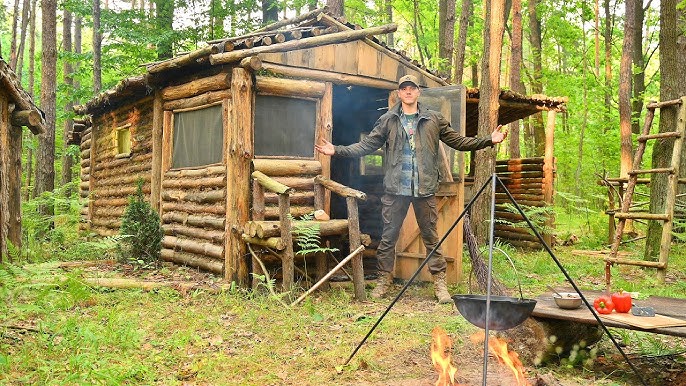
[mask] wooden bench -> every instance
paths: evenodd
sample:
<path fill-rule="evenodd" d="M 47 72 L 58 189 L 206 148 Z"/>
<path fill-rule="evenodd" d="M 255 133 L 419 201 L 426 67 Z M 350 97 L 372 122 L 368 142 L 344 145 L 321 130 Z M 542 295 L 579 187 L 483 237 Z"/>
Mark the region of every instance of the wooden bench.
<path fill-rule="evenodd" d="M 551 293 L 546 293 L 534 299 L 538 302 L 532 313 L 533 318 L 547 320 L 563 320 L 585 324 L 598 325 L 596 320 L 584 304 L 579 308 L 574 310 L 566 310 L 558 308 L 555 304 Z M 671 298 L 654 296 L 651 296 L 646 299 L 640 300 L 634 299 L 633 304 L 637 306 L 649 306 L 653 308 L 657 314 L 682 320 L 686 323 L 686 299 Z M 615 320 L 611 320 L 601 316 L 602 321 L 606 326 L 680 337 L 686 337 L 686 326 L 643 328 Z M 592 306 L 592 301 L 603 293 L 599 291 L 582 291 L 583 294 Z M 571 289 L 559 290 L 557 292 L 575 292 Z M 652 319 L 649 317 L 642 317 L 648 322 Z"/>

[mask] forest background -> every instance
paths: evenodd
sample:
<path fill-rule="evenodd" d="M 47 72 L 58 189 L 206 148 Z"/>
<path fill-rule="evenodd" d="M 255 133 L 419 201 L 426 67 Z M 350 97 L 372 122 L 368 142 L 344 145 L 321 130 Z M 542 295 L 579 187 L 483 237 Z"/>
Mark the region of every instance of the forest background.
<path fill-rule="evenodd" d="M 146 64 L 199 48 L 209 40 L 246 33 L 268 23 L 326 5 L 331 12 L 364 27 L 392 22 L 399 23 L 398 32 L 381 37 L 389 46 L 405 52 L 426 67 L 435 69 L 447 80 L 479 88 L 485 60 L 500 64 L 499 87 L 529 95 L 568 96 L 567 111 L 559 115 L 555 136 L 557 210 L 579 211 L 599 217 L 607 204 L 606 189 L 597 185 L 599 178 L 625 176 L 631 165 L 632 135 L 637 136 L 645 101 L 674 99 L 686 94 L 686 36 L 684 29 L 686 19 L 683 1 L 556 0 L 458 1 L 380 0 L 376 1 L 332 0 L 324 4 L 302 0 L 285 1 L 173 0 L 92 1 L 66 0 L 4 0 L 0 5 L 0 53 L 20 77 L 22 83 L 46 115 L 47 133 L 36 137 L 26 134 L 23 146 L 24 208 L 46 207 L 30 199 L 42 196 L 51 203 L 48 216 L 77 211 L 79 147 L 66 145 L 65 138 L 73 123 L 73 106 L 85 102 L 122 79 L 144 72 Z M 541 156 L 544 143 L 544 117 L 540 114 L 512 125 L 508 144 L 499 148 L 498 158 Z M 484 30 L 503 32 L 502 54 L 488 56 L 486 44 Z M 32 217 L 32 211 L 25 211 L 25 224 L 53 232 L 52 221 Z M 668 153 L 659 141 L 651 163 L 658 165 Z M 675 116 L 661 118 L 659 131 L 672 131 Z M 654 182 L 651 202 L 664 195 L 664 186 Z M 486 16 L 497 12 L 496 25 Z M 602 237 L 595 237 L 591 243 L 602 243 Z M 53 205 L 63 198 L 67 204 Z M 651 148 L 644 160 L 650 160 Z"/>

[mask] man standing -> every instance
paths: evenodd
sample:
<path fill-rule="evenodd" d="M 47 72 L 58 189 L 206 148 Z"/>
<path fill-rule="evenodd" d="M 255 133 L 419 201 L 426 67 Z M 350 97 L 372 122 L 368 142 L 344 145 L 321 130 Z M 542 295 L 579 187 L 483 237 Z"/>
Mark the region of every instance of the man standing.
<path fill-rule="evenodd" d="M 436 193 L 439 185 L 440 151 L 440 140 L 456 150 L 467 151 L 482 149 L 503 141 L 508 134 L 499 125 L 489 139 L 463 137 L 450 127 L 450 123 L 439 113 L 422 107 L 418 102 L 421 92 L 417 78 L 411 74 L 400 78 L 398 84 L 398 94 L 401 101 L 378 119 L 371 133 L 360 142 L 346 146 L 335 146 L 326 140 L 320 145 L 315 144 L 315 149 L 322 154 L 349 157 L 360 157 L 374 152 L 383 146 L 385 159 L 384 194 L 381 199 L 382 207 L 383 231 L 377 251 L 379 278 L 371 295 L 374 299 L 383 297 L 392 283 L 396 245 L 401 227 L 410 204 L 413 206 L 423 241 L 428 253 L 438 244 Z M 446 286 L 446 261 L 440 250 L 436 250 L 428 266 L 433 278 L 436 296 L 440 304 L 453 302 Z"/>

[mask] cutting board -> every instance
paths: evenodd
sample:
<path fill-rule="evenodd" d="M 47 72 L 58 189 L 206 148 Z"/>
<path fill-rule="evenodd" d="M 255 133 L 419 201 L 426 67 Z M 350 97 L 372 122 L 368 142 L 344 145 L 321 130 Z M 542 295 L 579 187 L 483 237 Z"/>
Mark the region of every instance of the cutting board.
<path fill-rule="evenodd" d="M 599 315 L 603 318 L 623 323 L 644 329 L 650 329 L 668 327 L 686 326 L 686 320 L 683 320 L 657 314 L 653 317 L 647 317 L 635 316 L 630 313 L 614 313 L 604 315 Z"/>

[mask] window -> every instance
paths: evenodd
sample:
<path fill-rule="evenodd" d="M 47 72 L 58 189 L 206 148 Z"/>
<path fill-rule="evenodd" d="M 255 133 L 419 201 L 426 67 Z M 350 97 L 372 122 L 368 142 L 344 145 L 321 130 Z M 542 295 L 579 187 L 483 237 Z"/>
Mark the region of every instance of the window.
<path fill-rule="evenodd" d="M 175 112 L 173 116 L 173 137 L 172 168 L 197 167 L 212 164 L 221 163 L 223 159 L 224 132 L 223 127 L 222 104 L 189 111 Z"/>
<path fill-rule="evenodd" d="M 286 156 L 314 158 L 314 143 L 318 109 L 316 100 L 264 95 L 257 95 L 255 104 L 254 145 L 255 156 Z"/>
<path fill-rule="evenodd" d="M 130 156 L 131 152 L 131 137 L 130 124 L 116 129 L 116 142 L 117 156 Z"/>

